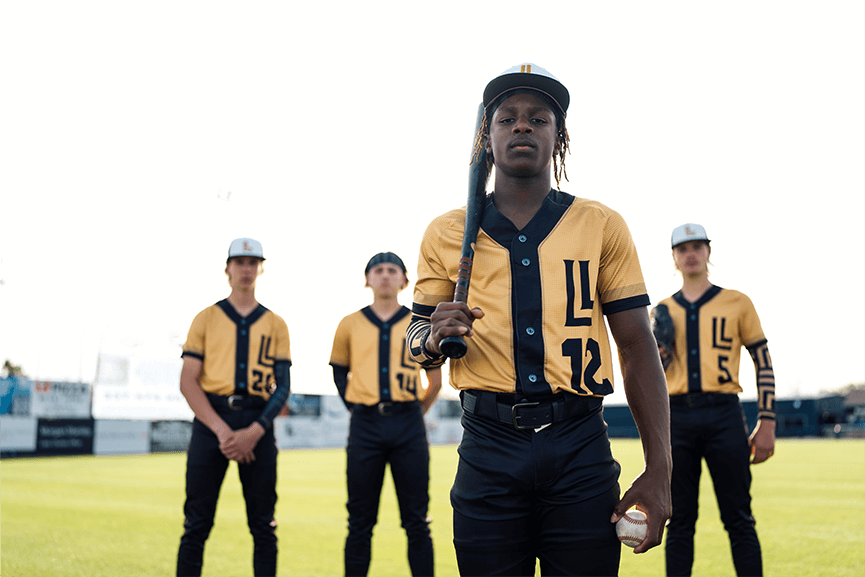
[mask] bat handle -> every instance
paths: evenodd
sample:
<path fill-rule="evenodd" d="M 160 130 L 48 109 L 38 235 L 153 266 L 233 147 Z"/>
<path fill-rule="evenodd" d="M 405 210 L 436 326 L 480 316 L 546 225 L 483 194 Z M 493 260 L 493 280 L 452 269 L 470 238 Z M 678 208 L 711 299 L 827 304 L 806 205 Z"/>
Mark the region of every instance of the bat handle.
<path fill-rule="evenodd" d="M 446 357 L 453 359 L 458 359 L 464 356 L 467 351 L 467 346 L 463 338 L 458 336 L 452 336 L 444 338 L 440 341 L 439 346 L 442 354 Z"/>
<path fill-rule="evenodd" d="M 458 274 L 454 294 L 454 302 L 467 302 L 468 293 L 473 263 L 473 259 L 468 256 L 463 256 L 460 260 Z M 467 345 L 464 339 L 458 336 L 451 336 L 443 339 L 439 342 L 439 347 L 443 355 L 452 359 L 458 359 L 464 356 L 467 351 Z"/>

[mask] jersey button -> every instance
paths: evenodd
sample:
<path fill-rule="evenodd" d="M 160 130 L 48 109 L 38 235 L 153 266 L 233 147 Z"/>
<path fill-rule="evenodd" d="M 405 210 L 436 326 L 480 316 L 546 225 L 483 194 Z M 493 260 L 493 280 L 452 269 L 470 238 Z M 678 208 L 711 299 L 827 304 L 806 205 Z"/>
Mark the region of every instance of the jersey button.
<path fill-rule="evenodd" d="M 692 321 L 697 319 L 696 315 L 691 315 L 690 317 L 690 321 L 691 319 Z"/>
<path fill-rule="evenodd" d="M 531 327 L 529 327 L 526 329 L 526 333 L 531 336 L 535 334 L 535 329 Z"/>
<path fill-rule="evenodd" d="M 386 335 L 382 335 L 382 337 L 381 337 L 383 341 L 388 341 L 389 337 L 389 336 L 385 334 Z"/>
<path fill-rule="evenodd" d="M 246 367 L 245 363 L 240 363 L 239 366 L 242 370 L 243 369 Z"/>
<path fill-rule="evenodd" d="M 241 330 L 240 333 L 243 337 L 244 336 L 247 334 L 247 331 L 245 330 Z"/>
<path fill-rule="evenodd" d="M 518 236 L 518 240 L 523 243 L 525 243 L 527 240 L 527 236 L 523 234 L 522 234 Z"/>
<path fill-rule="evenodd" d="M 524 266 L 529 266 L 531 263 L 530 259 L 526 258 L 524 258 L 523 260 L 522 258 L 521 264 Z"/>
<path fill-rule="evenodd" d="M 537 381 L 537 376 L 533 374 L 531 374 L 528 376 L 528 380 L 533 383 Z"/>
<path fill-rule="evenodd" d="M 386 373 L 388 372 L 388 368 L 386 367 L 382 367 L 381 370 L 382 373 Z"/>
<path fill-rule="evenodd" d="M 696 349 L 692 349 L 694 350 L 691 350 L 691 355 L 695 355 L 697 354 L 697 350 Z"/>

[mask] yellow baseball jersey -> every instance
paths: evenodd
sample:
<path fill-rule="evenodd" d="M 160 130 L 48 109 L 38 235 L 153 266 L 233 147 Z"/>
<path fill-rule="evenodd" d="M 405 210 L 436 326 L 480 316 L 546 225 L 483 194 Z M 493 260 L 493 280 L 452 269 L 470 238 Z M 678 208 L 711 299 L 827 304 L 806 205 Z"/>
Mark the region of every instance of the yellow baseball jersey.
<path fill-rule="evenodd" d="M 670 395 L 703 392 L 738 394 L 742 391 L 738 378 L 741 350 L 743 346 L 749 349 L 756 349 L 767 342 L 757 313 L 750 299 L 741 292 L 713 286 L 697 302 L 690 303 L 678 292 L 659 303 L 667 306 L 675 328 L 673 359 L 666 370 L 666 378 Z M 767 351 L 763 360 L 771 372 L 771 365 Z"/>
<path fill-rule="evenodd" d="M 349 368 L 345 399 L 348 403 L 374 405 L 380 402 L 405 402 L 418 400 L 424 396 L 421 381 L 421 367 L 408 356 L 405 337 L 410 318 L 410 310 L 404 306 L 388 320 L 382 321 L 369 307 L 346 316 L 339 324 L 334 337 L 330 365 Z"/>
<path fill-rule="evenodd" d="M 223 300 L 199 312 L 193 321 L 181 355 L 201 359 L 203 364 L 199 382 L 205 392 L 220 395 L 247 394 L 260 396 L 268 400 L 275 380 L 274 371 L 276 363 L 290 363 L 290 346 L 288 328 L 283 319 L 262 305 L 245 317 L 241 317 L 227 300 Z"/>
<path fill-rule="evenodd" d="M 620 214 L 596 201 L 581 199 L 553 189 L 537 213 L 521 231 L 496 209 L 491 195 L 487 197 L 475 251 L 468 306 L 481 308 L 486 316 L 473 322 L 473 337 L 465 339 L 469 350 L 463 358 L 450 360 L 450 384 L 458 390 L 473 389 L 541 396 L 564 391 L 581 395 L 604 396 L 613 392 L 613 362 L 604 316 L 650 304 L 632 237 Z M 422 343 L 429 331 L 429 318 L 438 303 L 452 301 L 460 257 L 466 207 L 439 216 L 427 228 L 421 246 L 413 306 L 414 320 L 420 320 L 419 330 L 410 329 L 409 344 L 413 358 L 426 366 L 434 366 L 438 362 L 428 357 Z"/>

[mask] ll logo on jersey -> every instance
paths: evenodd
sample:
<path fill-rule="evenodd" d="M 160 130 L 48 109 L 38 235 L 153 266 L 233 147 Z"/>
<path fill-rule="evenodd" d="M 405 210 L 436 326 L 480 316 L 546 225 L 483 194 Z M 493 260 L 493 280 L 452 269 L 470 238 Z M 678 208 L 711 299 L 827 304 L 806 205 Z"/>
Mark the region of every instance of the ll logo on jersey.
<path fill-rule="evenodd" d="M 725 317 L 713 317 L 712 321 L 713 333 L 713 347 L 717 349 L 726 350 L 731 350 L 732 348 L 733 338 L 726 336 L 727 320 Z"/>
<path fill-rule="evenodd" d="M 591 316 L 587 317 L 577 317 L 575 312 L 576 290 L 574 274 L 574 260 L 564 260 L 567 296 L 567 313 L 565 326 L 591 326 Z M 591 296 L 589 281 L 589 261 L 579 261 L 580 273 L 581 296 L 580 311 L 587 310 L 591 312 L 595 304 Z"/>

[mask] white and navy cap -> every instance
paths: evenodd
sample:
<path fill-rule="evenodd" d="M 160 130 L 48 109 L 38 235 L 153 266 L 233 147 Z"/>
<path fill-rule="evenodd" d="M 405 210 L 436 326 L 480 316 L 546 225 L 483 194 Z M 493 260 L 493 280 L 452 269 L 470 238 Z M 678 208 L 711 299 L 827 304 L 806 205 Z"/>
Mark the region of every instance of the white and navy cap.
<path fill-rule="evenodd" d="M 686 223 L 675 228 L 672 233 L 671 240 L 672 249 L 673 248 L 680 244 L 691 241 L 705 241 L 707 244 L 711 242 L 708 238 L 704 227 L 698 224 L 692 223 Z"/>
<path fill-rule="evenodd" d="M 258 258 L 265 261 L 262 246 L 260 242 L 250 238 L 238 238 L 231 242 L 228 252 L 228 260 L 235 257 L 248 256 Z"/>
<path fill-rule="evenodd" d="M 531 63 L 525 63 L 508 69 L 489 82 L 483 93 L 483 106 L 487 107 L 503 94 L 517 89 L 526 88 L 538 91 L 551 98 L 559 107 L 563 115 L 566 115 L 570 98 L 568 90 L 557 78 L 545 69 Z"/>

